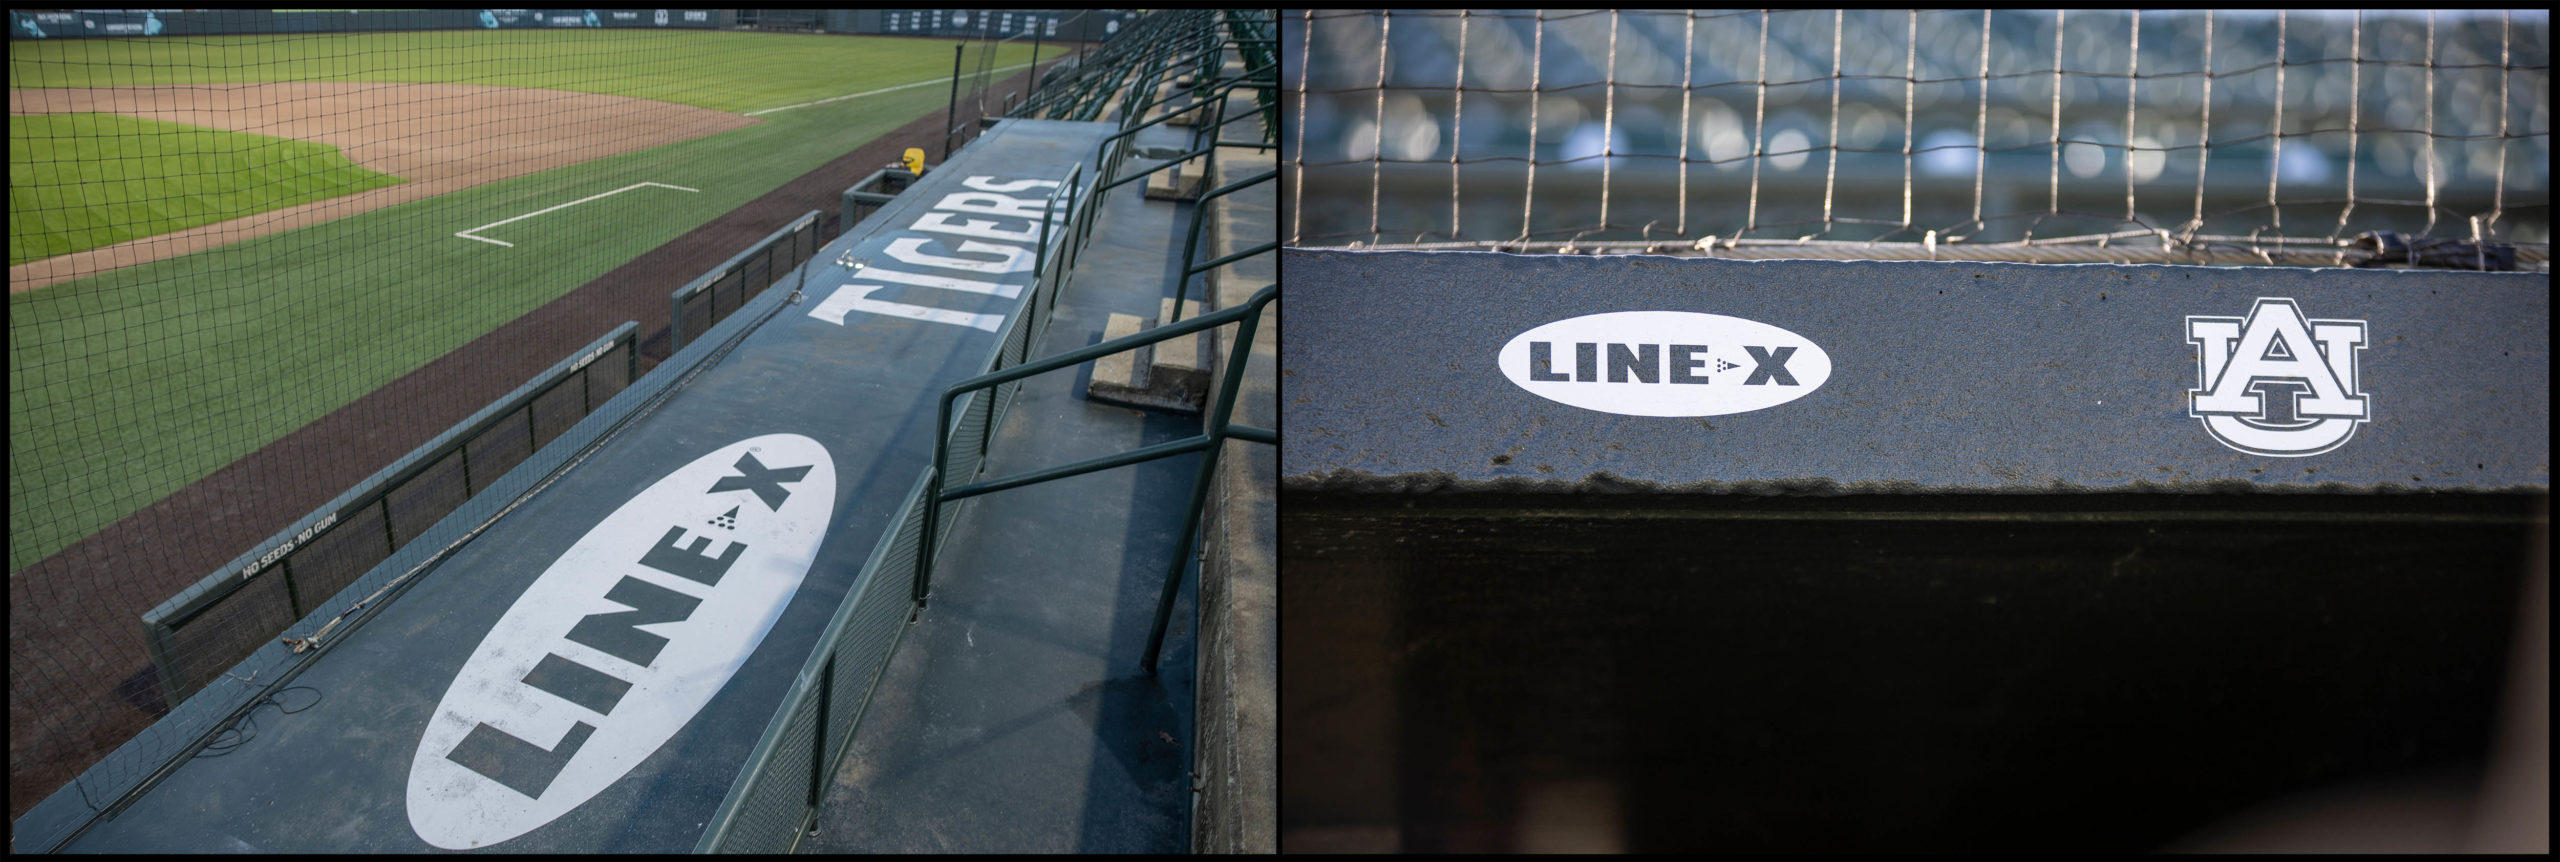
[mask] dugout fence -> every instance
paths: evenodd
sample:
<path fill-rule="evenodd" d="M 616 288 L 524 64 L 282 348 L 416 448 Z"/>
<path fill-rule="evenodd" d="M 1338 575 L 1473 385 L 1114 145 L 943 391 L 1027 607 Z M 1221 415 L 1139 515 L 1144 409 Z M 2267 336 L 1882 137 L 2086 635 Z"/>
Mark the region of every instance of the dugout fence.
<path fill-rule="evenodd" d="M 807 272 L 799 265 L 810 258 L 823 243 L 820 231 L 821 212 L 814 210 L 803 215 L 669 295 L 670 322 L 668 332 L 670 351 L 683 349 L 689 326 L 698 332 L 715 326 L 788 274 L 799 276 L 791 283 L 796 293 L 802 286 Z"/>
<path fill-rule="evenodd" d="M 637 323 L 626 323 L 438 437 L 246 554 L 143 615 L 142 628 L 165 703 L 175 704 L 202 687 L 208 679 L 245 658 L 340 591 L 616 395 L 638 376 Z"/>

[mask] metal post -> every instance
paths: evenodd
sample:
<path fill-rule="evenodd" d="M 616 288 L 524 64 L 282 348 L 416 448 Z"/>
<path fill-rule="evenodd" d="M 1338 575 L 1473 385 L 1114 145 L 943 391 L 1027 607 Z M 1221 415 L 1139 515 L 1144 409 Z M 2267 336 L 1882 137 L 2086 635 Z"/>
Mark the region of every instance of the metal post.
<path fill-rule="evenodd" d="M 947 468 L 948 435 L 951 416 L 951 393 L 946 391 L 938 398 L 937 417 L 933 430 L 936 442 L 932 475 L 923 498 L 925 508 L 917 555 L 918 565 L 911 599 L 919 612 L 929 598 L 938 517 Z"/>
<path fill-rule="evenodd" d="M 670 306 L 670 358 L 683 347 L 683 309 L 682 305 L 684 298 L 682 294 L 671 295 Z"/>
<path fill-rule="evenodd" d="M 1158 658 L 1182 575 L 1198 532 L 1198 523 L 1223 445 L 1245 364 L 1249 360 L 1259 312 L 1239 319 L 1235 340 L 1231 348 L 1226 379 L 1212 409 L 1205 432 L 1209 440 L 1202 453 L 1194 487 L 1179 530 L 1175 553 L 1162 587 L 1142 663 L 1142 670 L 1149 675 L 1156 674 Z"/>
<path fill-rule="evenodd" d="M 951 141 L 956 124 L 956 99 L 960 78 L 965 44 L 955 44 L 954 70 L 946 114 L 946 136 L 943 151 L 943 161 L 947 162 L 951 153 Z"/>
<path fill-rule="evenodd" d="M 835 675 L 836 656 L 830 646 L 830 653 L 824 664 L 819 682 L 816 729 L 812 745 L 812 759 L 806 804 L 813 808 L 820 804 L 826 784 L 827 758 L 832 691 Z"/>
<path fill-rule="evenodd" d="M 384 531 L 387 550 L 386 555 L 396 553 L 400 547 L 400 542 L 393 527 L 390 500 L 390 494 L 386 491 L 380 499 L 383 512 Z M 528 421 L 530 425 L 531 413 L 528 405 L 527 410 Z"/>
<path fill-rule="evenodd" d="M 302 601 L 299 595 L 298 585 L 294 577 L 291 564 L 292 554 L 288 553 L 279 562 L 288 593 L 288 601 L 292 619 L 299 620 L 304 614 Z"/>

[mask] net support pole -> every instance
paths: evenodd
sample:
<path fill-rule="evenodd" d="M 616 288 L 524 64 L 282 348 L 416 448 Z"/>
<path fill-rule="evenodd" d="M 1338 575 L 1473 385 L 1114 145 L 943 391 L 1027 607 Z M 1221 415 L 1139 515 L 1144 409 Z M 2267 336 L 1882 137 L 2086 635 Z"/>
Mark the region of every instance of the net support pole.
<path fill-rule="evenodd" d="M 946 133 L 942 156 L 944 162 L 948 160 L 952 151 L 951 140 L 957 127 L 956 108 L 956 100 L 962 69 L 965 44 L 955 45 L 954 68 L 946 116 Z"/>

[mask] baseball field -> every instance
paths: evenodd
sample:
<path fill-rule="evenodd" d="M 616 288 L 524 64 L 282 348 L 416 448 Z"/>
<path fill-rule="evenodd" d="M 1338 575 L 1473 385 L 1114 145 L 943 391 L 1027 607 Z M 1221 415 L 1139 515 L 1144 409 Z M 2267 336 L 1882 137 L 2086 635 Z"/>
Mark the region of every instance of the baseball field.
<path fill-rule="evenodd" d="M 13 573 L 613 269 L 944 105 L 953 61 L 952 41 L 729 32 L 491 31 L 13 43 L 11 60 L 10 559 Z M 989 65 L 1009 75 L 1031 60 L 1030 44 L 1004 44 Z"/>
<path fill-rule="evenodd" d="M 403 182 L 349 162 L 336 147 L 320 143 L 210 129 L 111 114 L 67 113 L 11 117 L 11 217 L 28 220 L 11 232 L 10 265 L 228 220 L 238 213 L 264 212 Z"/>

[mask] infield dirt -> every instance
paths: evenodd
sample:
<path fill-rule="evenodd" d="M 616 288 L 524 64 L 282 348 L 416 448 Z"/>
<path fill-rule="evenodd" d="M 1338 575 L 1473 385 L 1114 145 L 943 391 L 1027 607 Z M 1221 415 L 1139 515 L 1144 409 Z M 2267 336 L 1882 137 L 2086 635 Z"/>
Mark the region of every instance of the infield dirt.
<path fill-rule="evenodd" d="M 302 82 L 14 90 L 9 93 L 10 114 L 102 113 L 329 144 L 362 167 L 409 182 L 12 266 L 9 281 L 13 293 L 128 266 L 146 263 L 538 172 L 723 132 L 763 122 L 739 114 L 645 99 L 541 89 L 471 85 L 363 82 Z"/>

